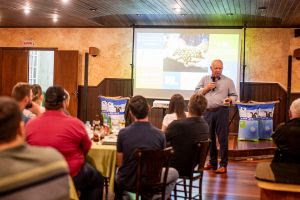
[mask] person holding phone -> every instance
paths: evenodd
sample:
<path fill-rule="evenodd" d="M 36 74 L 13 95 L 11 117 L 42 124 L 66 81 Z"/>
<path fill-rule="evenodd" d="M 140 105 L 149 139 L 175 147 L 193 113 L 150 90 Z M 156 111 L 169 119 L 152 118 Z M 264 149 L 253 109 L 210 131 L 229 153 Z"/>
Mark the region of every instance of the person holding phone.
<path fill-rule="evenodd" d="M 228 125 L 229 121 L 229 111 L 228 106 L 233 102 L 237 100 L 237 95 L 235 87 L 233 81 L 228 77 L 222 74 L 223 66 L 223 62 L 218 59 L 212 61 L 210 69 L 211 69 L 211 75 L 204 76 L 200 81 L 196 87 L 195 92 L 199 93 L 205 96 L 208 102 L 207 108 L 205 114 L 204 112 L 204 117 L 209 125 L 211 141 L 212 141 L 210 148 L 210 163 L 204 168 L 215 170 L 216 173 L 227 173 L 228 155 L 228 141 L 229 129 Z M 216 135 L 220 144 L 220 150 L 221 160 L 218 167 L 218 152 L 216 144 Z"/>

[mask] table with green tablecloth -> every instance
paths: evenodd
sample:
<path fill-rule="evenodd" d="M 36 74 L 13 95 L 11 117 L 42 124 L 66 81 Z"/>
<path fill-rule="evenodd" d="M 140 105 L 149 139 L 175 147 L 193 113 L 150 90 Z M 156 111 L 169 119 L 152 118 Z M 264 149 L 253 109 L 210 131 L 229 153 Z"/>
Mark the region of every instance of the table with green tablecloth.
<path fill-rule="evenodd" d="M 96 169 L 102 173 L 102 175 L 109 178 L 109 188 L 110 192 L 113 192 L 114 186 L 114 181 L 116 166 L 116 146 L 114 145 L 102 145 L 101 143 L 97 143 L 93 142 L 91 149 L 89 150 L 88 157 L 87 156 L 88 162 L 89 162 L 96 167 Z"/>

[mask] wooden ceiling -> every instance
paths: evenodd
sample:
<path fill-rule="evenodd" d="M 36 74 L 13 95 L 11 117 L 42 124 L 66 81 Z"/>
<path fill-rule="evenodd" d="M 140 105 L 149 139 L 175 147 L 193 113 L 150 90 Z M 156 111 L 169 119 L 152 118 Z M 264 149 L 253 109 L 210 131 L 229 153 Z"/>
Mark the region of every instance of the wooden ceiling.
<path fill-rule="evenodd" d="M 163 26 L 186 27 L 238 27 L 246 25 L 248 27 L 300 27 L 300 0 L 0 0 L 0 27 L 130 27 L 135 26 Z M 23 10 L 25 5 L 29 6 L 30 13 L 26 15 Z M 175 9 L 180 7 L 182 10 L 178 13 Z M 53 16 L 57 16 L 57 22 L 53 21 Z"/>

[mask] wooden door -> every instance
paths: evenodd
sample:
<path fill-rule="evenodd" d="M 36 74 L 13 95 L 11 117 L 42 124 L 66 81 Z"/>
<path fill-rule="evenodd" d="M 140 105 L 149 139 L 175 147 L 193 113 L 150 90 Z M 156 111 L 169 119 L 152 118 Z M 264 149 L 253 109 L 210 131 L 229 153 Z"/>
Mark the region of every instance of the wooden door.
<path fill-rule="evenodd" d="M 71 114 L 72 116 L 77 117 L 78 101 L 78 72 L 79 56 L 79 52 L 77 51 L 73 51 L 66 50 L 62 51 L 55 51 L 55 58 L 54 79 L 54 85 L 60 85 L 66 89 L 69 92 L 70 96 L 70 104 L 68 110 Z"/>
<path fill-rule="evenodd" d="M 28 64 L 29 60 L 28 55 L 28 50 L 27 50 L 20 48 L 2 48 L 0 52 L 0 67 L 1 85 L 0 83 L 1 89 L 1 94 L 0 95 L 10 96 L 11 94 L 12 89 L 15 84 L 19 82 L 27 82 L 28 80 Z"/>

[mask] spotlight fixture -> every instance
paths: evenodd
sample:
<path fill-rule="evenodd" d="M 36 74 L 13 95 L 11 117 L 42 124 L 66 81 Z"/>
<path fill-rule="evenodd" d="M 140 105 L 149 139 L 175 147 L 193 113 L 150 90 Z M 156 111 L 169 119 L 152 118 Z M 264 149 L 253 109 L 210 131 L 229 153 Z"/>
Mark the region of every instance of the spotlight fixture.
<path fill-rule="evenodd" d="M 27 16 L 30 12 L 30 8 L 31 9 L 29 5 L 30 4 L 26 4 L 23 9 L 24 9 L 24 12 Z"/>
<path fill-rule="evenodd" d="M 93 12 L 96 12 L 98 10 L 95 8 L 90 8 L 89 10 Z"/>
<path fill-rule="evenodd" d="M 55 24 L 58 20 L 58 15 L 57 14 L 53 14 L 53 18 L 52 19 Z"/>
<path fill-rule="evenodd" d="M 174 9 L 176 13 L 180 13 L 182 9 L 181 7 L 178 7 L 174 8 Z"/>

